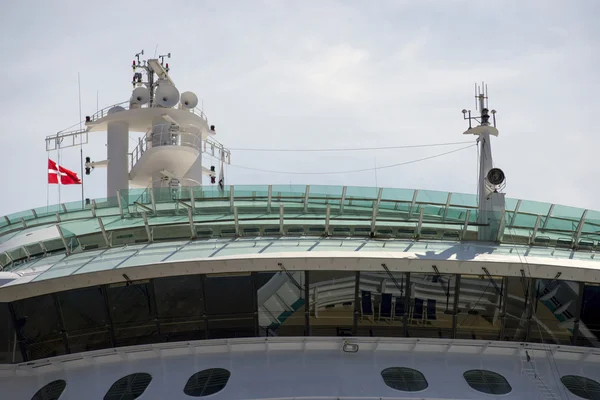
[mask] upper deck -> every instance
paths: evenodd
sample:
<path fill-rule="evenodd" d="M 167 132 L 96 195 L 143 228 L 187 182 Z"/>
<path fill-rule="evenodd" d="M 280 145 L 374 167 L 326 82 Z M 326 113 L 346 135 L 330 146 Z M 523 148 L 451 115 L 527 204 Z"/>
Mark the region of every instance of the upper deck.
<path fill-rule="evenodd" d="M 61 204 L 6 216 L 0 226 L 0 261 L 5 271 L 0 273 L 0 313 L 6 313 L 12 323 L 0 336 L 6 336 L 10 348 L 0 350 L 0 360 L 31 360 L 73 352 L 135 344 L 177 340 L 264 336 L 399 336 L 487 339 L 595 346 L 599 343 L 594 298 L 600 278 L 600 265 L 595 257 L 600 237 L 599 212 L 541 203 L 507 199 L 495 242 L 477 241 L 477 202 L 475 196 L 432 191 L 355 187 L 273 185 L 187 188 L 120 191 L 118 198 Z M 15 333 L 20 346 L 11 345 Z"/>

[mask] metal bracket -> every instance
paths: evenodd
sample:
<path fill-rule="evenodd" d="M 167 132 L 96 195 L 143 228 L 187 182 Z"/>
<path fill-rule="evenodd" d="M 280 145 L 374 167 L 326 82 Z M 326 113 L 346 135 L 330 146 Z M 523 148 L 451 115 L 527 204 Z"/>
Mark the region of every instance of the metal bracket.
<path fill-rule="evenodd" d="M 271 209 L 272 193 L 272 185 L 269 185 L 268 187 L 268 191 L 267 208 L 267 213 L 271 213 Z"/>
<path fill-rule="evenodd" d="M 107 247 L 111 247 L 110 244 L 106 231 L 101 218 L 100 217 L 96 218 L 98 219 L 99 226 L 103 236 L 106 246 Z"/>
<path fill-rule="evenodd" d="M 306 185 L 305 195 L 304 200 L 304 213 L 307 213 L 308 211 L 308 204 L 310 188 L 310 185 Z"/>
<path fill-rule="evenodd" d="M 347 190 L 347 186 L 344 186 L 342 190 L 342 193 L 340 203 L 340 213 L 343 213 Z"/>

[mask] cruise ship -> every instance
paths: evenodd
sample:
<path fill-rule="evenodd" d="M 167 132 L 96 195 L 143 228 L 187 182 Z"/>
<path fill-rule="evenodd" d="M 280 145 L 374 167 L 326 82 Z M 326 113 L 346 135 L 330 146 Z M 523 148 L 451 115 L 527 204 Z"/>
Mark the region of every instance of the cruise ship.
<path fill-rule="evenodd" d="M 98 168 L 106 168 L 106 197 L 49 205 L 0 217 L 0 400 L 142 399 L 293 400 L 489 399 L 600 399 L 600 259 L 600 211 L 505 197 L 505 173 L 493 163 L 491 143 L 498 135 L 495 110 L 489 110 L 486 86 L 476 87 L 476 110 L 463 110 L 467 136 L 479 150 L 478 193 L 468 194 L 398 188 L 303 185 L 233 185 L 225 181 L 224 168 L 230 161 L 230 151 L 217 140 L 217 130 L 198 106 L 198 97 L 191 91 L 181 93 L 169 75 L 168 56 L 144 60 L 142 52 L 134 57 L 131 98 L 84 117 L 81 125 L 45 137 L 49 158 L 65 150 L 83 151 L 90 135 L 106 135 L 106 160 L 82 159 L 84 180 Z M 56 160 L 48 171 L 60 185 L 79 178 Z M 140 135 L 135 147 L 129 145 L 130 134 Z"/>

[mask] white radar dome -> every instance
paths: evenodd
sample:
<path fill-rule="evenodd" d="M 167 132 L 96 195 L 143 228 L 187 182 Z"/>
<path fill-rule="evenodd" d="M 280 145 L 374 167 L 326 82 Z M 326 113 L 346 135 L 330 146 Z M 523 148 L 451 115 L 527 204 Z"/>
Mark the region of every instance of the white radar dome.
<path fill-rule="evenodd" d="M 175 106 L 179 101 L 179 91 L 172 85 L 167 82 L 161 82 L 156 90 L 155 95 L 155 103 L 162 107 L 169 108 Z"/>
<path fill-rule="evenodd" d="M 198 98 L 194 93 L 190 91 L 187 91 L 183 93 L 182 92 L 180 101 L 182 108 L 188 109 L 192 109 L 198 105 Z"/>
<path fill-rule="evenodd" d="M 150 100 L 150 94 L 149 90 L 145 87 L 138 87 L 132 91 L 131 103 L 134 104 L 139 105 L 143 105 L 149 102 Z"/>

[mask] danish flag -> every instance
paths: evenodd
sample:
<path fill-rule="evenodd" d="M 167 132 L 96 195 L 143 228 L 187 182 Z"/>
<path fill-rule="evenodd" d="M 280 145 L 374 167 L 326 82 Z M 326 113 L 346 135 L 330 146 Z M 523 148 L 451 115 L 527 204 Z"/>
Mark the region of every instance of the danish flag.
<path fill-rule="evenodd" d="M 75 184 L 82 184 L 81 180 L 76 173 L 56 164 L 57 163 L 49 159 L 48 160 L 48 184 L 60 184 L 64 185 Z"/>

